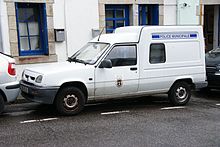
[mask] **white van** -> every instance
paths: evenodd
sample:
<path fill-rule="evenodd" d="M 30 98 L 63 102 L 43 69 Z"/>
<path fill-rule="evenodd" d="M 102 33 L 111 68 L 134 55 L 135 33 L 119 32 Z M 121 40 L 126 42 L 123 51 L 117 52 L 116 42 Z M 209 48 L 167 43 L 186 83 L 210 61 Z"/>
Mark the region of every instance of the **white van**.
<path fill-rule="evenodd" d="M 60 113 L 66 115 L 72 115 L 81 111 L 86 103 L 111 98 L 115 98 L 143 96 L 161 93 L 167 93 L 171 102 L 175 105 L 185 105 L 190 99 L 192 88 L 200 88 L 206 86 L 205 57 L 203 30 L 201 26 L 132 26 L 130 27 L 124 27 L 116 29 L 115 33 L 102 35 L 92 40 L 72 56 L 65 62 L 61 63 L 52 63 L 48 65 L 25 69 L 22 75 L 21 86 L 22 95 L 26 98 L 37 102 L 49 104 L 54 104 Z"/>

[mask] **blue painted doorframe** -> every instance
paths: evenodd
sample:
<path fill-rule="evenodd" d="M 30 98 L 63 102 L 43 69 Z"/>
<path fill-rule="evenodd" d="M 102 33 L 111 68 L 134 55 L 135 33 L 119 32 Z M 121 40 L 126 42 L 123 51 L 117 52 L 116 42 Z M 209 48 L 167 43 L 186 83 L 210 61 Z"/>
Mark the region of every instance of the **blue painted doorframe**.
<path fill-rule="evenodd" d="M 152 19 L 151 17 L 152 21 L 152 25 L 159 25 L 159 5 L 151 5 L 150 13 L 152 14 Z"/>
<path fill-rule="evenodd" d="M 155 4 L 151 5 L 139 5 L 138 12 L 139 10 L 139 25 L 159 25 L 159 5 Z"/>

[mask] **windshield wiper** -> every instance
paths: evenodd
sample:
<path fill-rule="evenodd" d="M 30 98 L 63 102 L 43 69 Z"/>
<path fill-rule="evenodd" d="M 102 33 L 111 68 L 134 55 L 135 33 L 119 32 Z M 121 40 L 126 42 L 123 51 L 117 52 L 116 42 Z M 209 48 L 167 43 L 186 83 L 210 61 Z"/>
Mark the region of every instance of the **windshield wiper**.
<path fill-rule="evenodd" d="M 78 59 L 74 58 L 68 57 L 67 61 L 71 62 L 69 63 L 73 62 L 82 63 L 86 65 L 87 64 L 89 63 L 87 63 L 83 60 Z"/>

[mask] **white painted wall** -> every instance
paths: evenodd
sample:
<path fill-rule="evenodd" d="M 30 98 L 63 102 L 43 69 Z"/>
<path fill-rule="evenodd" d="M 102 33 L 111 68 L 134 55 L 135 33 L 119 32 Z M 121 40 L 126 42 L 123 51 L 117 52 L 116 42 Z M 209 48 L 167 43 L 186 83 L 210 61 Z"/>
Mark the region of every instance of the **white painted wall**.
<path fill-rule="evenodd" d="M 177 5 L 176 0 L 164 0 L 164 25 L 176 25 L 177 21 L 176 19 L 177 17 L 176 13 L 177 15 Z"/>
<path fill-rule="evenodd" d="M 65 21 L 66 21 L 65 14 L 65 1 L 67 0 L 54 0 L 53 10 L 54 18 L 54 28 L 57 29 L 65 29 L 66 31 L 65 26 L 66 28 Z M 58 61 L 63 61 L 67 59 L 67 41 L 63 41 L 65 42 L 61 42 L 55 43 L 55 47 L 56 53 L 58 56 Z"/>
<path fill-rule="evenodd" d="M 0 20 L 1 26 L 0 24 L 1 29 L 0 27 L 1 33 L 0 31 L 1 35 L 0 36 L 2 36 L 1 39 L 2 46 L 2 50 L 4 53 L 11 54 L 10 50 L 9 35 L 9 27 L 8 22 L 7 9 L 6 4 L 5 2 L 1 0 L 0 3 Z"/>
<path fill-rule="evenodd" d="M 92 39 L 92 29 L 96 29 L 99 28 L 99 15 L 98 0 L 75 1 L 72 0 L 65 0 L 65 8 L 66 22 L 67 42 L 68 56 L 70 56 L 75 52 L 81 48 L 85 43 Z M 54 21 L 58 21 L 60 20 L 56 20 Z"/>

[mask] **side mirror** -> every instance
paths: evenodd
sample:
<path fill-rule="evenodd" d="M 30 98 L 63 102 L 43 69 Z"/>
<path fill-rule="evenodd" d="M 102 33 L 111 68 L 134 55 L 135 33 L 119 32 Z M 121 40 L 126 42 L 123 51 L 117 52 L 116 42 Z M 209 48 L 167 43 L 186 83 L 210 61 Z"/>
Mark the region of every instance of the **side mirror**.
<path fill-rule="evenodd" d="M 112 64 L 111 60 L 107 59 L 106 59 L 102 61 L 99 67 L 100 68 L 112 68 Z"/>

